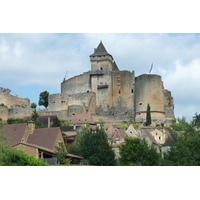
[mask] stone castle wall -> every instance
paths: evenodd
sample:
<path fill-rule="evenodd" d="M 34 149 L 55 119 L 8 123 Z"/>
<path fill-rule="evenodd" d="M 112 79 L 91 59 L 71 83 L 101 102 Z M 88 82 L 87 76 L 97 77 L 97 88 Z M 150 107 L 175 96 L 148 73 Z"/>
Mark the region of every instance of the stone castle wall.
<path fill-rule="evenodd" d="M 79 75 L 64 81 L 61 84 L 61 93 L 65 93 L 69 95 L 74 94 L 90 92 L 90 76 L 89 72 L 86 72 L 86 73 Z"/>
<path fill-rule="evenodd" d="M 129 110 L 134 110 L 134 92 L 135 88 L 134 83 L 135 85 L 135 79 L 134 72 L 124 71 L 119 71 L 117 72 L 112 72 L 112 82 L 113 100 L 113 106 L 116 107 L 121 107 L 126 108 Z"/>
<path fill-rule="evenodd" d="M 164 93 L 164 101 L 165 111 L 165 115 L 166 119 L 170 119 L 174 118 L 174 106 L 173 97 L 171 96 L 171 92 L 167 90 L 165 90 Z"/>
<path fill-rule="evenodd" d="M 31 116 L 34 110 L 33 108 L 12 108 L 8 109 L 8 118 L 22 118 L 27 116 Z"/>
<path fill-rule="evenodd" d="M 0 106 L 0 118 L 3 120 L 7 120 L 8 116 L 8 108 L 4 106 Z"/>
<path fill-rule="evenodd" d="M 69 94 L 55 94 L 49 95 L 48 102 L 49 100 L 49 105 L 48 110 L 51 111 L 57 111 L 68 110 L 70 107 L 71 111 L 69 112 L 74 112 L 72 111 L 73 109 L 69 106 L 77 106 L 77 108 L 81 109 L 83 113 L 85 113 L 90 112 L 91 114 L 95 112 L 95 104 L 96 106 L 95 99 L 95 93 L 89 92 L 85 93 L 81 93 L 68 95 Z M 75 107 L 73 108 L 76 109 Z M 81 107 L 83 108 L 80 108 Z"/>
<path fill-rule="evenodd" d="M 135 104 L 136 116 L 136 120 L 142 118 L 146 119 L 146 115 L 147 105 L 149 104 L 151 108 L 151 115 L 152 119 L 159 119 L 163 120 L 165 119 L 164 100 L 164 90 L 163 83 L 160 76 L 158 75 L 144 74 L 137 77 L 136 76 L 135 87 Z"/>
<path fill-rule="evenodd" d="M 9 108 L 30 108 L 30 100 L 27 98 L 20 98 L 7 93 L 0 93 L 0 104 L 3 104 Z"/>
<path fill-rule="evenodd" d="M 97 70 L 104 71 L 112 71 L 113 69 L 113 60 L 111 56 L 107 55 L 100 57 L 98 56 L 90 57 L 91 65 L 91 70 L 94 71 L 99 71 Z"/>
<path fill-rule="evenodd" d="M 30 100 L 27 98 L 20 98 L 7 93 L 0 93 L 0 104 L 4 104 L 6 106 L 0 106 L 0 118 L 4 120 L 6 120 L 9 118 L 22 118 L 25 116 L 30 116 L 32 112 L 32 110 L 30 107 Z"/>

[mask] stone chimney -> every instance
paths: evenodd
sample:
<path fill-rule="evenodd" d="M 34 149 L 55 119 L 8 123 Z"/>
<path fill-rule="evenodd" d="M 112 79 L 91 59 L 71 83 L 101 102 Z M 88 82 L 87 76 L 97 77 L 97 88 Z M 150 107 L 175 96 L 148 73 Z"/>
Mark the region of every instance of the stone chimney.
<path fill-rule="evenodd" d="M 33 121 L 29 121 L 28 124 L 28 129 L 30 134 L 32 134 L 35 129 L 35 122 Z"/>
<path fill-rule="evenodd" d="M 50 118 L 49 116 L 48 118 L 48 128 L 50 128 L 51 127 Z"/>

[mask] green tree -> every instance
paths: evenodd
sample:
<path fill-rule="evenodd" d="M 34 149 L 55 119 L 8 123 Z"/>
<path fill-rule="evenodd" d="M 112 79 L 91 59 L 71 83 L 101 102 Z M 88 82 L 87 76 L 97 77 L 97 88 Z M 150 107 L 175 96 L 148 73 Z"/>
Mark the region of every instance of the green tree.
<path fill-rule="evenodd" d="M 146 126 L 147 126 L 151 125 L 152 121 L 151 123 L 151 108 L 149 104 L 147 106 L 146 119 Z"/>
<path fill-rule="evenodd" d="M 35 103 L 31 103 L 31 108 L 34 108 L 34 110 L 37 106 L 37 104 Z"/>
<path fill-rule="evenodd" d="M 52 127 L 56 127 L 65 126 L 69 126 L 69 124 L 67 120 L 59 119 L 57 116 L 53 122 Z"/>
<path fill-rule="evenodd" d="M 56 117 L 53 122 L 52 127 L 60 127 L 61 125 L 61 123 L 59 119 L 57 118 L 59 117 Z"/>
<path fill-rule="evenodd" d="M 82 155 L 79 147 L 76 143 L 75 145 L 67 146 L 67 149 L 68 153 L 73 154 L 79 156 L 81 156 Z"/>
<path fill-rule="evenodd" d="M 55 154 L 59 163 L 62 164 L 70 164 L 70 160 L 68 159 L 66 159 L 67 153 L 68 153 L 66 147 L 63 143 L 59 143 L 59 147 L 58 145 L 55 149 L 56 149 L 56 154 Z"/>
<path fill-rule="evenodd" d="M 172 143 L 170 145 L 170 150 L 164 153 L 163 156 L 163 164 L 161 165 L 176 166 L 199 166 L 200 164 L 200 136 L 199 132 L 193 130 L 192 132 L 191 130 L 183 133 L 176 134 L 176 137 L 173 137 L 174 139 Z"/>
<path fill-rule="evenodd" d="M 90 165 L 105 166 L 112 166 L 116 165 L 115 155 L 113 151 L 111 146 L 109 145 L 104 129 L 102 128 L 98 129 L 98 127 L 96 130 L 92 130 L 84 129 L 79 135 L 77 139 L 77 144 L 76 144 L 78 148 L 75 150 L 78 152 L 80 152 L 80 156 L 84 157 L 84 159 L 87 159 Z"/>
<path fill-rule="evenodd" d="M 132 165 L 151 166 L 158 166 L 160 161 L 160 155 L 153 146 L 149 146 L 145 140 L 144 139 L 142 140 L 139 138 L 134 138 L 129 137 L 125 138 L 125 144 L 121 145 L 120 148 L 120 157 L 119 162 L 120 160 L 120 165 L 127 166 Z"/>
<path fill-rule="evenodd" d="M 44 128 L 44 125 L 40 122 L 38 118 L 39 116 L 39 115 L 35 109 L 32 114 L 31 120 L 34 121 L 35 125 L 36 130 L 37 129 L 42 128 Z"/>
<path fill-rule="evenodd" d="M 195 112 L 195 116 L 194 116 L 192 121 L 191 124 L 191 125 L 197 129 L 200 129 L 200 114 L 196 113 Z"/>
<path fill-rule="evenodd" d="M 48 106 L 48 100 L 49 92 L 45 91 L 40 93 L 38 105 L 44 106 L 46 109 Z"/>
<path fill-rule="evenodd" d="M 180 131 L 193 131 L 193 128 L 191 124 L 190 124 L 186 121 L 186 117 L 184 117 L 180 118 L 174 119 L 172 123 L 169 127 L 170 128 L 167 128 L 169 131 L 173 133 L 173 132 Z"/>

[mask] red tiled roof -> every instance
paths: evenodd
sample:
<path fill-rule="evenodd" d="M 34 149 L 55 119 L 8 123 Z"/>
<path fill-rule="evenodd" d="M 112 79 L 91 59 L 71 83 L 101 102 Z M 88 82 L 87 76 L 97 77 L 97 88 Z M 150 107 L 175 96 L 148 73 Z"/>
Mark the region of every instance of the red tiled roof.
<path fill-rule="evenodd" d="M 55 128 L 51 128 L 35 129 L 33 133 L 34 134 L 30 134 L 27 140 L 27 144 L 28 143 L 36 145 L 52 150 L 54 149 L 54 145 L 59 131 L 61 129 L 58 127 L 53 127 Z"/>
<path fill-rule="evenodd" d="M 147 131 L 145 131 L 148 136 L 154 144 L 159 144 L 157 142 L 149 131 L 145 130 Z"/>
<path fill-rule="evenodd" d="M 13 146 L 16 144 L 20 143 L 23 137 L 25 131 L 27 127 L 27 124 L 25 123 L 23 124 L 13 124 L 5 125 L 3 129 L 3 134 L 7 136 L 9 140 L 9 141 L 6 142 L 6 145 Z"/>
<path fill-rule="evenodd" d="M 77 114 L 76 116 L 72 117 L 67 117 L 66 120 L 71 124 L 84 124 L 91 123 L 91 115 L 87 114 Z"/>
<path fill-rule="evenodd" d="M 118 140 L 122 139 L 127 136 L 127 133 L 123 130 L 118 129 L 111 125 L 112 126 L 106 127 L 104 129 L 107 135 L 107 137 L 113 140 Z"/>
<path fill-rule="evenodd" d="M 152 142 L 152 143 L 157 144 L 159 144 L 157 142 L 149 131 L 148 129 L 142 128 L 141 129 L 141 133 L 146 134 Z"/>

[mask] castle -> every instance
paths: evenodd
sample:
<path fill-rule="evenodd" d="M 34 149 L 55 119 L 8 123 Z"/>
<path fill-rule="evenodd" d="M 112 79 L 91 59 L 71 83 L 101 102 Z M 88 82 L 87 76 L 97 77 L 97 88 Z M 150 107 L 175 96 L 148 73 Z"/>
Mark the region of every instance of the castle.
<path fill-rule="evenodd" d="M 61 84 L 61 93 L 57 94 L 52 94 L 48 96 L 49 105 L 48 109 L 38 110 L 40 115 L 56 115 L 62 119 L 67 119 L 67 117 L 72 117 L 78 114 L 89 114 L 93 116 L 100 116 L 104 118 L 109 117 L 115 119 L 125 120 L 132 119 L 136 121 L 142 122 L 146 120 L 146 116 L 147 104 L 149 103 L 151 110 L 151 117 L 156 123 L 167 122 L 171 121 L 174 117 L 174 108 L 173 99 L 170 92 L 164 88 L 161 76 L 153 74 L 143 74 L 137 77 L 135 77 L 134 71 L 120 71 L 111 54 L 108 53 L 101 41 L 98 46 L 90 56 L 91 70 L 77 76 L 64 80 Z M 31 116 L 33 109 L 30 108 L 30 99 L 22 99 L 0 91 L 0 104 L 4 104 L 6 106 L 0 106 L 0 118 L 5 120 L 8 118 L 21 118 L 25 116 Z"/>
<path fill-rule="evenodd" d="M 61 94 L 53 94 L 49 95 L 49 111 L 66 111 L 68 117 L 83 113 L 87 113 L 92 115 L 107 116 L 124 120 L 132 118 L 138 121 L 145 121 L 146 117 L 147 104 L 149 103 L 151 110 L 151 116 L 152 120 L 162 122 L 171 121 L 174 117 L 174 108 L 173 99 L 170 92 L 164 88 L 161 76 L 153 74 L 145 74 L 135 77 L 134 71 L 120 71 L 111 54 L 108 53 L 101 41 L 98 46 L 90 56 L 91 67 L 91 71 L 86 72 L 77 76 L 64 80 L 61 84 Z"/>

